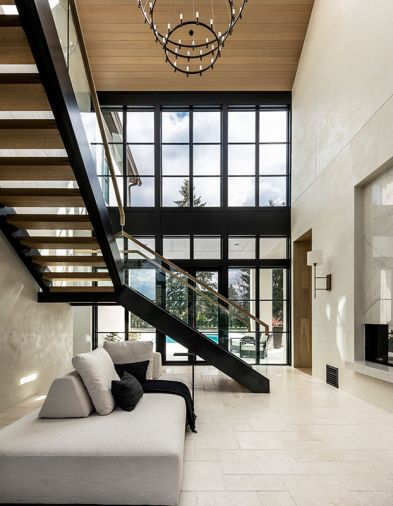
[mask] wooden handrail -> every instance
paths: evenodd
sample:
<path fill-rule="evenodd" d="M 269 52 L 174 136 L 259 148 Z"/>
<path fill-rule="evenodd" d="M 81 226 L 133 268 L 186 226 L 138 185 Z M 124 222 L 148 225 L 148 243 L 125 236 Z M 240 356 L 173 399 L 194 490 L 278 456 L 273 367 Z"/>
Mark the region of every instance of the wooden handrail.
<path fill-rule="evenodd" d="M 204 292 L 178 276 L 183 273 L 171 271 L 159 263 L 142 252 L 137 250 L 130 251 L 139 255 L 143 257 L 147 261 L 156 267 L 160 270 L 168 274 L 174 278 L 186 287 L 191 289 L 198 295 L 202 297 L 217 307 L 223 310 L 229 315 L 230 313 L 229 309 L 219 304 L 213 300 Z M 239 317 L 238 319 L 242 321 L 250 332 L 250 325 L 248 321 L 243 319 Z"/>
<path fill-rule="evenodd" d="M 96 114 L 100 132 L 102 138 L 105 156 L 107 161 L 115 193 L 120 219 L 120 224 L 123 228 L 125 224 L 125 214 L 118 185 L 115 171 L 105 128 L 105 122 L 103 117 L 96 90 L 89 60 L 82 30 L 77 6 L 74 0 L 70 1 L 71 12 L 74 23 L 80 49 L 85 69 L 94 110 Z"/>
<path fill-rule="evenodd" d="M 195 283 L 198 284 L 227 305 L 231 306 L 244 315 L 251 319 L 264 328 L 266 336 L 269 332 L 269 325 L 253 315 L 239 305 L 230 300 L 193 276 L 176 264 L 142 243 L 123 230 L 115 236 L 118 237 L 125 237 L 132 241 L 141 248 L 148 252 L 155 257 L 158 257 L 162 261 L 191 280 Z M 217 301 L 211 301 L 220 306 Z"/>

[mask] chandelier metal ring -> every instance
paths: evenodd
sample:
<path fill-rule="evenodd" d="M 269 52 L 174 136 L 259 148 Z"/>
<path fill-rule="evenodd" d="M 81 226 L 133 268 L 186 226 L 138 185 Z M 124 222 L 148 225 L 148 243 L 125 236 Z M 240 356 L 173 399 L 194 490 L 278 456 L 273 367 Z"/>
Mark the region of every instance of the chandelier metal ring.
<path fill-rule="evenodd" d="M 193 45 L 191 44 L 185 44 L 174 42 L 168 37 L 163 44 L 164 50 L 169 52 L 176 56 L 192 59 L 197 59 L 203 58 L 212 54 L 217 51 L 220 51 L 220 42 L 217 36 L 214 31 L 206 24 L 202 22 L 197 23 L 194 21 L 188 21 L 181 24 L 177 25 L 172 29 L 170 33 L 171 35 L 178 30 L 187 26 L 195 26 L 202 27 L 208 31 L 213 38 L 207 42 L 202 43 Z M 194 54 L 186 55 L 182 54 L 179 50 L 195 50 L 200 48 L 204 48 L 208 49 L 208 50 L 198 54 Z M 177 47 L 178 52 L 175 51 L 167 45 L 172 44 L 176 49 Z"/>
<path fill-rule="evenodd" d="M 174 51 L 167 46 L 171 43 L 169 37 L 165 42 L 163 46 L 166 56 L 166 60 L 175 70 L 185 74 L 188 76 L 197 74 L 201 75 L 205 71 L 213 67 L 220 55 L 220 47 L 218 38 L 214 31 L 206 23 L 199 22 L 198 25 L 209 32 L 214 39 L 207 45 L 214 47 L 205 52 L 193 55 L 190 53 L 188 45 L 183 47 L 187 49 L 187 54 L 184 54 L 179 51 Z M 186 26 L 196 25 L 196 21 L 188 21 L 173 28 L 172 33 Z M 202 62 L 199 66 L 199 69 L 190 68 L 189 61 L 198 59 Z M 184 69 L 176 63 L 179 61 L 186 67 Z M 208 64 L 204 63 L 206 58 L 211 56 Z M 170 58 L 174 56 L 174 61 Z M 176 43 L 177 48 L 179 49 L 179 47 Z"/>
<path fill-rule="evenodd" d="M 188 75 L 193 74 L 199 74 L 213 67 L 223 48 L 226 40 L 232 33 L 235 25 L 241 19 L 245 5 L 249 0 L 238 0 L 242 3 L 237 12 L 235 6 L 235 0 L 220 0 L 227 5 L 228 18 L 228 22 L 221 22 L 221 25 L 228 27 L 223 31 L 219 31 L 215 29 L 213 4 L 214 0 L 212 0 L 212 12 L 210 20 L 210 26 L 199 17 L 199 12 L 193 9 L 193 18 L 185 20 L 183 18 L 183 14 L 179 13 L 179 22 L 175 26 L 171 28 L 171 24 L 167 23 L 167 30 L 165 34 L 158 27 L 156 23 L 156 17 L 159 0 L 146 0 L 143 5 L 142 0 L 137 0 L 137 3 L 143 14 L 145 23 L 149 26 L 153 33 L 157 42 L 159 42 L 165 53 L 166 61 L 170 63 L 173 68 Z M 186 42 L 180 38 L 174 40 L 174 34 L 177 34 L 179 30 L 192 25 L 207 31 L 210 35 L 202 40 L 192 40 L 192 43 L 188 42 L 186 36 Z M 185 63 L 199 59 L 203 62 L 208 57 L 210 57 L 209 64 L 205 63 L 199 66 L 199 70 L 190 69 L 190 66 Z M 182 70 L 181 65 L 177 65 L 177 61 L 182 62 L 188 70 Z M 189 36 L 193 36 L 193 30 L 190 30 Z M 195 51 L 200 51 L 196 55 Z"/>

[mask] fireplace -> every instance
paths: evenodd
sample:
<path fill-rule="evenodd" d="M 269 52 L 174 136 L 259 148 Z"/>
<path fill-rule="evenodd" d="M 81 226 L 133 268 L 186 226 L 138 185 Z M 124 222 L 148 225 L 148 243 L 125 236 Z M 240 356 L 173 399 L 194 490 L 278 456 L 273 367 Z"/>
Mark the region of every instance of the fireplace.
<path fill-rule="evenodd" d="M 393 328 L 386 324 L 365 324 L 365 357 L 366 361 L 393 366 Z"/>

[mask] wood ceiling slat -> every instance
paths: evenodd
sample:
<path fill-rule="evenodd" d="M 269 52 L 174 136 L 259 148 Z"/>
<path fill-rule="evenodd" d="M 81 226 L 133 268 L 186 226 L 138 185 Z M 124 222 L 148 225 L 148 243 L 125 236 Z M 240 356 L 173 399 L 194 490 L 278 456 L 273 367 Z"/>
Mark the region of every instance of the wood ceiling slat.
<path fill-rule="evenodd" d="M 209 91 L 282 91 L 291 90 L 310 17 L 314 0 L 255 0 L 248 2 L 242 19 L 237 25 L 232 36 L 228 39 L 221 57 L 213 70 L 206 73 L 201 77 L 193 76 L 189 78 L 173 71 L 165 61 L 163 50 L 155 41 L 152 32 L 143 22 L 143 17 L 134 0 L 77 0 L 85 39 L 97 88 L 101 91 L 179 91 Z M 190 8 L 188 0 L 160 0 L 160 11 L 165 18 Z M 225 2 L 215 1 L 215 23 L 226 20 Z M 210 9 L 211 0 L 196 0 L 202 18 L 204 9 Z"/>
<path fill-rule="evenodd" d="M 77 0 L 78 5 L 80 8 L 87 7 L 96 7 L 101 5 L 108 7 L 108 5 L 111 9 L 123 6 L 130 6 L 130 4 L 136 4 L 136 0 Z M 283 6 L 302 5 L 309 6 L 311 9 L 315 0 L 255 0 L 259 5 L 268 6 L 274 6 L 278 5 Z M 171 6 L 178 8 L 179 5 L 184 5 L 186 0 L 171 0 Z M 199 4 L 204 4 L 209 5 L 212 0 L 197 0 Z"/>

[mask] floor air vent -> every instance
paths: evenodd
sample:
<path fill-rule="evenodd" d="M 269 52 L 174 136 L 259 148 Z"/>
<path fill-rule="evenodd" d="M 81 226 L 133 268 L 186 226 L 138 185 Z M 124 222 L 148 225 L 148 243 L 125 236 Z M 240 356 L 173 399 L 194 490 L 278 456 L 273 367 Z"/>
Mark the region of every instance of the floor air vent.
<path fill-rule="evenodd" d="M 339 387 L 338 370 L 338 368 L 328 365 L 326 365 L 326 383 L 337 388 Z"/>

